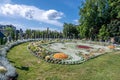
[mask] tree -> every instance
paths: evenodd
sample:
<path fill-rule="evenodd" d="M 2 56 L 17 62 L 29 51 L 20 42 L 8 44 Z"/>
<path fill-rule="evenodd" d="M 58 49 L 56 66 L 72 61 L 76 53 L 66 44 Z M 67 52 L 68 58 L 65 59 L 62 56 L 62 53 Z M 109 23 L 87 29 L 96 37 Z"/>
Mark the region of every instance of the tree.
<path fill-rule="evenodd" d="M 110 7 L 109 9 L 110 11 L 110 15 L 112 20 L 118 18 L 120 18 L 120 0 L 108 0 L 108 3 Z"/>
<path fill-rule="evenodd" d="M 98 34 L 100 29 L 103 24 L 106 24 L 110 22 L 110 15 L 108 11 L 109 11 L 109 8 L 107 0 L 86 0 L 86 1 L 83 6 L 83 7 L 80 8 L 80 13 L 79 11 L 80 18 L 79 22 L 81 23 L 79 26 L 79 30 L 81 37 L 89 38 L 93 38 L 94 41 L 94 39 Z"/>
<path fill-rule="evenodd" d="M 15 40 L 15 31 L 11 26 L 10 24 L 10 26 L 6 26 L 5 31 L 5 35 L 10 39 Z"/>
<path fill-rule="evenodd" d="M 77 26 L 70 23 L 64 23 L 64 26 L 63 31 L 64 37 L 69 38 L 74 38 L 72 37 L 77 38 L 78 37 L 78 33 Z"/>
<path fill-rule="evenodd" d="M 32 33 L 31 29 L 27 29 L 25 32 L 27 40 L 28 38 L 32 38 L 32 34 L 30 33 Z"/>
<path fill-rule="evenodd" d="M 15 35 L 16 33 L 15 37 L 16 39 L 14 40 L 18 40 L 19 38 L 19 30 L 16 30 Z"/>
<path fill-rule="evenodd" d="M 18 34 L 19 38 L 19 39 L 23 39 L 23 30 L 21 28 L 19 31 L 19 36 Z"/>
<path fill-rule="evenodd" d="M 99 30 L 99 34 L 98 35 L 99 39 L 106 41 L 104 40 L 108 40 L 109 36 L 109 33 L 106 25 L 102 25 L 101 29 Z"/>
<path fill-rule="evenodd" d="M 120 21 L 116 19 L 117 20 L 113 20 L 109 23 L 111 24 L 108 24 L 108 30 L 110 34 L 109 36 L 111 37 L 120 36 Z"/>

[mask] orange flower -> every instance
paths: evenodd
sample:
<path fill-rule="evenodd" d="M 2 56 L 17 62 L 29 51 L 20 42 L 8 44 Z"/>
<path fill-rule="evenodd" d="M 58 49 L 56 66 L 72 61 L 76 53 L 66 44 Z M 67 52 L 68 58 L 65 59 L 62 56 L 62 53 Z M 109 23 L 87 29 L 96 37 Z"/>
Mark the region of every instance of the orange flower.
<path fill-rule="evenodd" d="M 52 56 L 56 59 L 67 59 L 68 57 L 69 56 L 63 53 L 57 53 Z"/>
<path fill-rule="evenodd" d="M 116 47 L 113 45 L 109 45 L 108 48 L 113 49 Z"/>

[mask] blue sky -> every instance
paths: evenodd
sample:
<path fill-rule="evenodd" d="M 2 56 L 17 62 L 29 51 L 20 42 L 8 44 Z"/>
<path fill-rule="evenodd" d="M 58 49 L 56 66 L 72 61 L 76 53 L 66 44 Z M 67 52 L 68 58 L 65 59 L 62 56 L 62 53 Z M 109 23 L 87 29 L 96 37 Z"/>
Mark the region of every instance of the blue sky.
<path fill-rule="evenodd" d="M 78 24 L 77 20 L 79 19 L 79 14 L 78 16 L 79 10 L 79 8 L 78 8 L 80 5 L 82 0 L 0 0 L 0 24 L 12 24 L 16 26 L 18 30 L 19 28 L 26 29 L 34 29 L 39 30 L 37 29 L 44 30 L 48 27 L 52 30 L 62 31 L 64 22 Z"/>

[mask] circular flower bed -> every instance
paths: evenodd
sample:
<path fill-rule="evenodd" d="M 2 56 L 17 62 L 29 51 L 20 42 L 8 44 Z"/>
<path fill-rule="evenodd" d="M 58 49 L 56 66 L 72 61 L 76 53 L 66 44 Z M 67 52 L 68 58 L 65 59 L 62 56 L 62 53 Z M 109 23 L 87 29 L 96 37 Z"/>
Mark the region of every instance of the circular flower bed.
<path fill-rule="evenodd" d="M 86 49 L 91 49 L 92 47 L 81 45 L 77 45 L 77 48 Z"/>
<path fill-rule="evenodd" d="M 69 56 L 63 53 L 57 53 L 52 56 L 56 59 L 67 59 L 68 57 Z"/>

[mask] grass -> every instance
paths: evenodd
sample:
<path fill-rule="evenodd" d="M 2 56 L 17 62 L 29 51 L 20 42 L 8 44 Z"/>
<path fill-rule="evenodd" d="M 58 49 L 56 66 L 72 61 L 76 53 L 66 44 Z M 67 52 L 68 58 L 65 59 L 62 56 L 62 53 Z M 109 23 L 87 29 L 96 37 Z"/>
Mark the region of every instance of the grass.
<path fill-rule="evenodd" d="M 120 52 L 109 53 L 104 55 L 90 60 L 84 63 L 77 65 L 63 65 L 48 63 L 42 60 L 37 58 L 31 54 L 30 53 L 27 49 L 27 45 L 30 43 L 26 43 L 19 45 L 13 48 L 9 51 L 7 56 L 11 63 L 15 66 L 17 71 L 19 74 L 18 80 L 120 80 Z"/>

